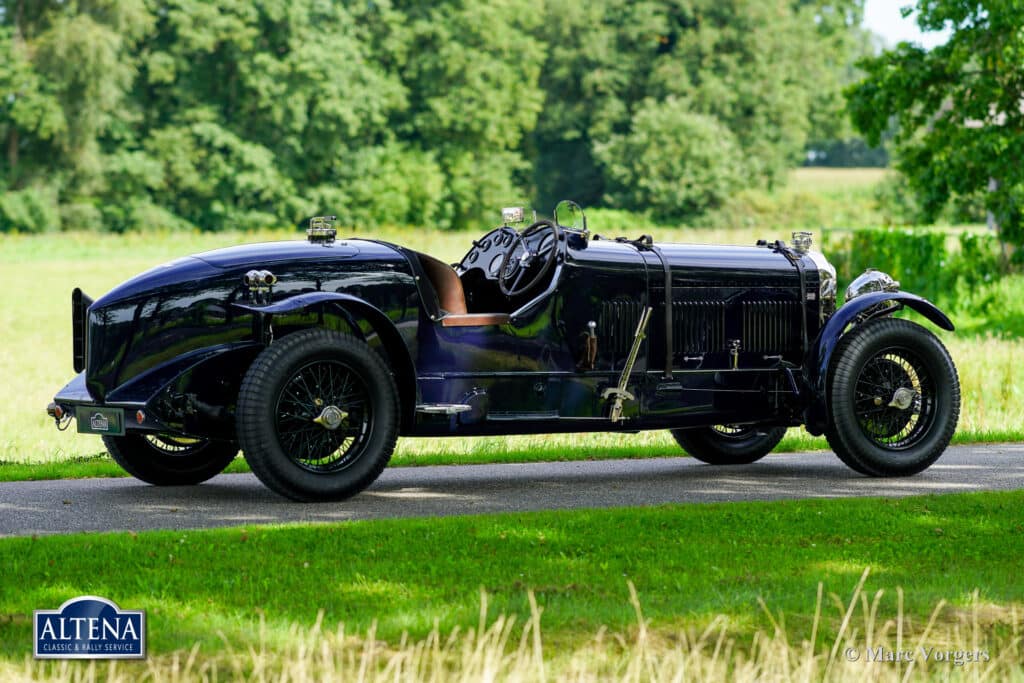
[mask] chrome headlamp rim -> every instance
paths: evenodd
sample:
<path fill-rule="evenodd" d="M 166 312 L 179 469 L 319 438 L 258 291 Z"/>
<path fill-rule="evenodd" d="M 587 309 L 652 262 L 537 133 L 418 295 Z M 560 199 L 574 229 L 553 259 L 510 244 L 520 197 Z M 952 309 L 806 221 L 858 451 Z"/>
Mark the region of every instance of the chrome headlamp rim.
<path fill-rule="evenodd" d="M 818 293 L 819 309 L 819 319 L 821 323 L 835 311 L 837 294 L 837 272 L 835 268 L 827 259 L 822 252 L 812 250 L 805 254 L 814 264 L 819 274 L 819 289 Z"/>
<path fill-rule="evenodd" d="M 855 278 L 848 286 L 845 292 L 845 301 L 848 302 L 864 294 L 875 292 L 895 292 L 900 290 L 900 282 L 884 272 L 873 268 L 868 268 Z"/>

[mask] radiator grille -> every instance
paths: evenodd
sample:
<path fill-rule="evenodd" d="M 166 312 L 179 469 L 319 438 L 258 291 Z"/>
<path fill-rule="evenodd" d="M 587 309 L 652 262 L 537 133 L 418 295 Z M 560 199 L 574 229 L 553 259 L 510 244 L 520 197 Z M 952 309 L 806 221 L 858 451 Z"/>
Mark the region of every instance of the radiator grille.
<path fill-rule="evenodd" d="M 633 341 L 640 318 L 642 307 L 639 302 L 624 300 L 614 300 L 603 303 L 597 331 L 601 344 L 606 345 L 614 354 L 628 353 Z"/>
<path fill-rule="evenodd" d="M 673 350 L 677 352 L 698 354 L 718 351 L 725 348 L 725 336 L 726 305 L 724 301 L 674 301 L 673 306 Z"/>
<path fill-rule="evenodd" d="M 742 351 L 769 353 L 781 353 L 794 349 L 798 344 L 800 332 L 799 321 L 800 307 L 797 301 L 751 301 L 739 303 L 728 303 L 722 300 L 686 301 L 673 301 L 673 352 L 694 355 L 727 351 L 729 339 L 740 337 Z M 603 303 L 597 331 L 603 347 L 616 354 L 627 353 L 632 345 L 642 308 L 641 303 L 625 300 L 614 300 Z M 664 333 L 664 312 L 660 306 L 656 306 L 647 332 L 649 337 L 661 337 Z"/>
<path fill-rule="evenodd" d="M 742 349 L 747 351 L 772 353 L 785 351 L 794 346 L 798 335 L 799 307 L 798 302 L 762 301 L 742 303 L 743 318 L 742 339 Z"/>

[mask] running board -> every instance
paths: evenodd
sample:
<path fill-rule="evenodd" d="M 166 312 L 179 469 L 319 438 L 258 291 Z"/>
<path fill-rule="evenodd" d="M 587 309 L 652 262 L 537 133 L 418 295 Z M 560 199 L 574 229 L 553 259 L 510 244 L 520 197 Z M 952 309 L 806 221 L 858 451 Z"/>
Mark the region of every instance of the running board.
<path fill-rule="evenodd" d="M 464 404 L 420 404 L 416 406 L 416 413 L 452 415 L 472 411 L 472 406 Z"/>

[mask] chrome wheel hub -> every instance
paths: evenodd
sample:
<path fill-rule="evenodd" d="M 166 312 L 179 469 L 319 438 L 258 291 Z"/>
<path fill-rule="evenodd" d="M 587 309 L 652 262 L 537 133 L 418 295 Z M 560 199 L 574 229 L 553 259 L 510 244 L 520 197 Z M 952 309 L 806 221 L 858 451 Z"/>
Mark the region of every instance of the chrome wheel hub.
<path fill-rule="evenodd" d="M 327 405 L 313 421 L 326 429 L 333 431 L 340 427 L 344 421 L 348 417 L 348 413 L 333 405 Z"/>
<path fill-rule="evenodd" d="M 911 407 L 915 398 L 917 397 L 917 393 L 912 389 L 901 387 L 895 391 L 891 400 L 887 406 L 902 410 L 906 410 Z"/>

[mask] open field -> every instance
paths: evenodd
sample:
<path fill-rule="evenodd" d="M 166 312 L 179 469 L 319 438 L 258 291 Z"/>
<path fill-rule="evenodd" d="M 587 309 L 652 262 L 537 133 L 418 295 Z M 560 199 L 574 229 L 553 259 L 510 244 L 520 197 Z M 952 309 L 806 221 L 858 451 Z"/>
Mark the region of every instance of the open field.
<path fill-rule="evenodd" d="M 69 307 L 69 291 L 76 285 L 95 297 L 135 273 L 187 253 L 244 242 L 289 238 L 289 233 L 248 233 L 123 235 L 67 233 L 49 236 L 0 236 L 0 269 L 3 273 L 3 286 L 0 290 L 0 328 L 6 331 L 0 350 L 0 414 L 0 461 L 8 463 L 55 463 L 92 456 L 103 450 L 97 438 L 57 432 L 43 410 L 57 389 L 72 376 Z M 1024 357 L 1024 340 L 950 335 L 944 336 L 959 368 L 964 390 L 964 406 L 957 442 L 1014 440 L 1020 438 L 1024 417 L 1024 367 L 1012 359 Z M 647 433 L 627 438 L 591 435 L 442 440 L 408 440 L 401 442 L 394 464 L 441 463 L 664 455 L 679 452 L 668 433 Z M 447 259 L 456 260 L 472 236 L 468 234 L 396 228 L 376 235 L 382 238 L 427 249 Z M 750 230 L 662 230 L 661 239 L 750 243 L 755 237 Z M 824 442 L 795 429 L 781 448 L 792 450 L 824 447 Z M 79 475 L 114 469 L 108 461 L 77 466 Z M 0 477 L 47 476 L 42 473 L 18 475 L 14 470 L 0 468 Z M 974 329 L 984 329 L 984 321 L 974 320 Z"/>
<path fill-rule="evenodd" d="M 689 652 L 707 629 L 711 634 L 701 649 L 705 665 L 721 635 L 718 666 L 738 666 L 769 656 L 762 638 L 789 643 L 770 657 L 793 656 L 788 666 L 826 668 L 833 646 L 924 645 L 941 649 L 990 649 L 990 657 L 1019 666 L 1022 660 L 1019 625 L 1024 593 L 1018 578 L 1024 540 L 1018 515 L 1024 492 L 1010 492 L 895 499 L 826 500 L 519 514 L 222 530 L 0 539 L 0 566 L 20 580 L 0 583 L 0 654 L 7 671 L 61 671 L 46 665 L 23 664 L 30 642 L 31 610 L 56 606 L 74 594 L 104 595 L 126 608 L 146 608 L 152 665 L 166 672 L 175 653 L 181 667 L 195 646 L 203 667 L 219 662 L 221 674 L 300 659 L 312 667 L 343 667 L 347 651 L 357 657 L 370 638 L 382 662 L 415 643 L 456 632 L 455 640 L 480 623 L 493 627 L 503 616 L 516 618 L 506 638 L 513 656 L 531 614 L 530 590 L 540 611 L 548 670 L 570 666 L 575 652 L 579 664 L 616 666 L 638 654 L 637 640 L 644 637 L 643 656 L 670 658 Z M 629 585 L 635 586 L 646 622 L 640 629 Z M 146 664 L 120 664 L 124 676 L 146 670 Z M 871 569 L 861 594 L 850 601 L 866 567 Z M 327 649 L 313 633 L 336 634 L 342 622 L 345 636 L 326 635 Z M 463 648 L 447 650 L 458 659 Z"/>
<path fill-rule="evenodd" d="M 823 195 L 842 195 L 842 193 L 872 191 L 882 182 L 894 172 L 886 168 L 844 168 L 822 167 L 802 167 L 794 170 L 790 176 L 788 185 L 782 190 L 783 192 L 804 193 Z"/>

